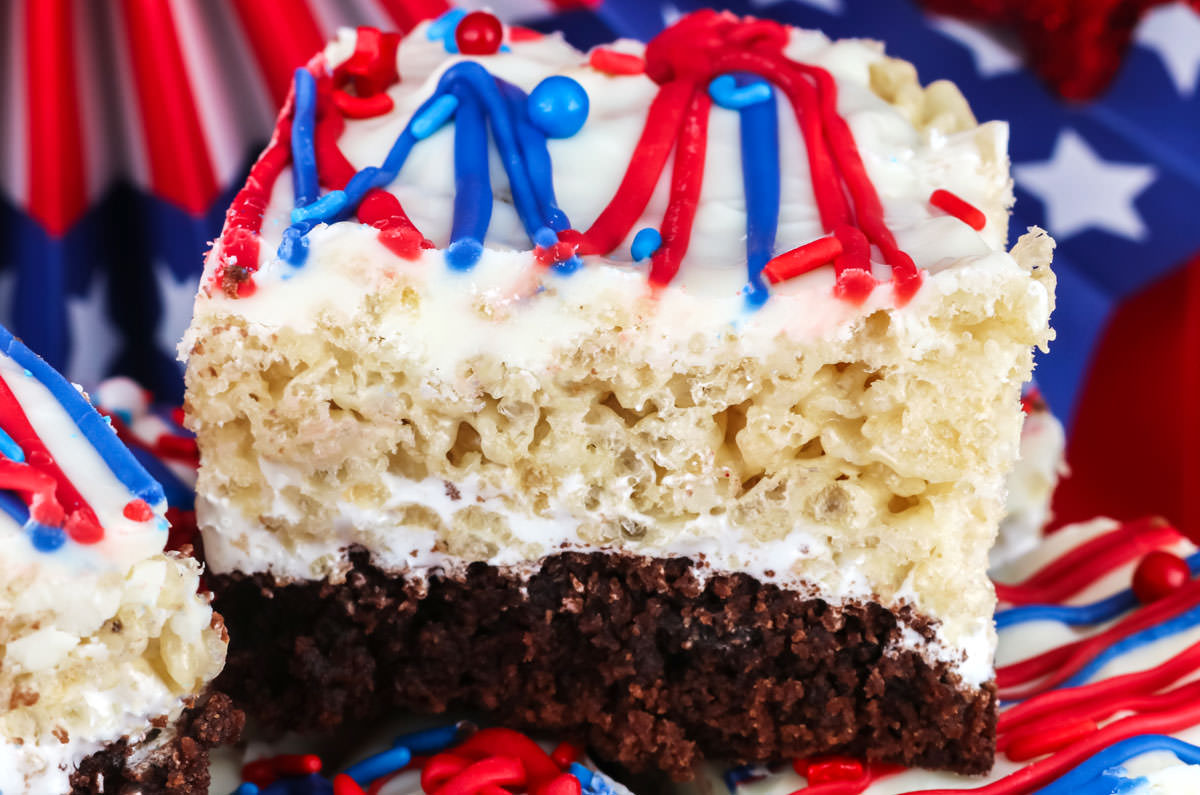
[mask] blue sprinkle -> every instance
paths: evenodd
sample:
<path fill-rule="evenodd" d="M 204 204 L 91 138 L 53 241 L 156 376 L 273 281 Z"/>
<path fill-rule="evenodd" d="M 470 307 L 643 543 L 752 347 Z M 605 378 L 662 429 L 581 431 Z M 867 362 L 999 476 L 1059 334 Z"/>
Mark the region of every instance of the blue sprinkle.
<path fill-rule="evenodd" d="M 296 207 L 303 207 L 317 199 L 319 189 L 314 141 L 316 86 L 314 76 L 304 68 L 297 68 L 294 74 L 294 110 L 291 134 L 291 143 L 293 166 L 292 173 Z"/>
<path fill-rule="evenodd" d="M 411 761 L 412 754 L 408 747 L 400 746 L 382 752 L 366 759 L 348 768 L 345 772 L 360 785 L 367 784 L 376 779 L 394 772 L 404 767 Z"/>
<path fill-rule="evenodd" d="M 456 270 L 468 270 L 473 267 L 481 256 L 483 248 L 480 241 L 470 238 L 460 238 L 450 244 L 446 250 L 446 260 L 450 267 Z"/>
<path fill-rule="evenodd" d="M 726 73 L 715 78 L 710 82 L 708 90 L 711 98 L 721 107 L 734 110 L 740 110 L 749 106 L 766 102 L 772 98 L 772 90 L 768 83 L 761 80 L 756 80 L 740 86 L 734 76 Z"/>
<path fill-rule="evenodd" d="M 552 267 L 554 271 L 561 275 L 568 275 L 572 274 L 582 267 L 583 263 L 580 257 L 576 255 L 573 255 L 565 260 L 554 264 Z"/>
<path fill-rule="evenodd" d="M 460 734 L 459 724 L 452 725 L 415 732 L 400 736 L 395 739 L 393 745 L 407 747 L 412 754 L 427 755 L 439 752 L 454 743 Z"/>
<path fill-rule="evenodd" d="M 430 23 L 426 31 L 426 36 L 428 40 L 454 43 L 454 35 L 458 24 L 467 13 L 464 9 L 455 8 L 446 12 Z M 447 48 L 447 52 L 457 52 L 457 47 L 455 43 L 453 51 Z"/>
<path fill-rule="evenodd" d="M 231 795 L 259 795 L 260 790 L 258 786 L 250 782 L 243 782 Z"/>
<path fill-rule="evenodd" d="M 0 429 L 0 453 L 10 460 L 22 464 L 25 460 L 25 456 L 22 449 L 12 438 L 9 434 Z"/>
<path fill-rule="evenodd" d="M 641 262 L 652 256 L 662 246 L 662 237 L 658 230 L 648 227 L 638 231 L 631 245 L 631 254 L 635 261 Z"/>
<path fill-rule="evenodd" d="M 572 762 L 569 767 L 568 772 L 580 780 L 582 786 L 586 787 L 590 785 L 594 776 L 593 772 L 584 766 L 576 762 Z"/>
<path fill-rule="evenodd" d="M 584 88 L 574 79 L 561 75 L 554 75 L 542 80 L 530 93 L 527 104 L 528 116 L 533 124 L 550 138 L 565 138 L 573 136 L 581 129 L 587 118 L 589 110 L 589 98 Z"/>
<path fill-rule="evenodd" d="M 66 540 L 66 534 L 63 529 L 49 526 L 31 520 L 28 525 L 31 540 L 35 548 L 42 552 L 54 552 L 63 546 Z"/>
<path fill-rule="evenodd" d="M 536 246 L 543 247 L 550 247 L 554 245 L 558 242 L 558 236 L 554 229 L 547 226 L 538 229 L 532 237 L 533 242 Z"/>
<path fill-rule="evenodd" d="M 556 231 L 561 231 L 570 228 L 570 222 L 565 213 L 560 209 L 556 207 L 551 209 L 546 219 L 547 226 Z"/>
<path fill-rule="evenodd" d="M 431 135 L 443 126 L 453 115 L 459 104 L 458 98 L 452 94 L 444 94 L 436 97 L 431 105 L 417 116 L 412 119 L 410 126 L 411 133 L 418 140 L 423 140 Z"/>
<path fill-rule="evenodd" d="M 307 206 L 294 208 L 291 214 L 291 220 L 294 225 L 306 222 L 313 223 L 326 221 L 334 217 L 343 211 L 348 203 L 348 198 L 344 190 L 335 190 L 322 196 Z"/>

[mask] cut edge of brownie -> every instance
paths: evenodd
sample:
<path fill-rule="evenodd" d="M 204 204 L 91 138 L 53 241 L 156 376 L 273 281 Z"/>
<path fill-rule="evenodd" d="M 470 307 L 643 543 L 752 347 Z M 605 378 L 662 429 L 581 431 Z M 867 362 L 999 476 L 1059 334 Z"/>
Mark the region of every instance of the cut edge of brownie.
<path fill-rule="evenodd" d="M 832 754 L 975 774 L 991 769 L 995 746 L 996 693 L 994 685 L 967 687 L 949 662 L 932 659 L 901 642 L 907 628 L 932 641 L 935 624 L 906 606 L 894 611 L 868 599 L 832 605 L 811 594 L 763 583 L 744 573 L 699 576 L 688 558 L 651 558 L 625 554 L 565 552 L 547 557 L 527 576 L 481 563 L 416 582 L 374 568 L 366 550 L 354 547 L 345 579 L 277 584 L 269 574 L 209 574 L 217 608 L 225 617 L 231 637 L 227 666 L 215 685 L 270 730 L 327 730 L 397 712 L 481 711 L 506 726 L 547 732 L 587 745 L 593 756 L 639 773 L 659 769 L 684 780 L 701 759 L 764 762 Z"/>
<path fill-rule="evenodd" d="M 126 737 L 109 745 L 84 759 L 70 776 L 70 795 L 124 795 L 132 791 L 145 795 L 208 795 L 210 782 L 209 750 L 217 746 L 234 743 L 240 739 L 245 720 L 244 714 L 235 707 L 230 697 L 220 692 L 212 691 L 199 698 L 192 707 L 183 712 L 169 736 L 160 740 L 159 735 L 165 728 L 156 728 L 140 743 L 131 746 Z"/>

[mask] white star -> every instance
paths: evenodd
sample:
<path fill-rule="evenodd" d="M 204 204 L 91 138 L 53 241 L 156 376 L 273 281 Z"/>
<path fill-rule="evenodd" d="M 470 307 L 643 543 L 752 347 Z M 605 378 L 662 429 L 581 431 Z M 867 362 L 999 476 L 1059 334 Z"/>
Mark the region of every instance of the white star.
<path fill-rule="evenodd" d="M 1195 93 L 1200 77 L 1200 14 L 1181 1 L 1155 9 L 1144 17 L 1136 32 L 1138 42 L 1155 51 L 1163 63 L 1181 95 L 1188 96 Z"/>
<path fill-rule="evenodd" d="M 1045 206 L 1048 227 L 1053 234 L 1065 238 L 1089 228 L 1096 228 L 1136 240 L 1143 238 L 1146 233 L 1145 225 L 1134 204 L 1136 197 L 1155 180 L 1157 173 L 1153 166 L 1110 162 L 1101 159 L 1078 133 L 1068 129 L 1060 134 L 1050 159 L 1042 162 L 1021 164 L 1013 167 L 1017 183 L 1037 196 Z"/>
<path fill-rule="evenodd" d="M 1023 64 L 1020 55 L 988 32 L 983 27 L 952 18 L 941 16 L 933 16 L 929 24 L 943 34 L 969 50 L 977 70 L 982 77 L 989 78 L 1019 70 Z"/>
<path fill-rule="evenodd" d="M 844 10 L 843 0 L 792 0 L 790 1 L 809 6 L 826 12 L 831 15 L 841 15 Z M 764 8 L 774 6 L 790 0 L 750 0 L 750 5 L 755 8 Z"/>
<path fill-rule="evenodd" d="M 65 374 L 73 381 L 81 384 L 86 388 L 95 388 L 107 374 L 107 368 L 116 349 L 117 336 L 112 327 L 106 309 L 107 289 L 107 277 L 102 271 L 94 271 L 91 276 L 88 293 L 82 296 L 67 296 L 67 317 L 70 334 L 70 353 Z"/>
<path fill-rule="evenodd" d="M 170 358 L 176 359 L 176 348 L 191 320 L 199 279 L 199 274 L 177 281 L 170 267 L 164 262 L 155 262 L 154 270 L 161 307 L 161 313 L 156 331 L 156 342 L 160 350 L 166 352 Z"/>

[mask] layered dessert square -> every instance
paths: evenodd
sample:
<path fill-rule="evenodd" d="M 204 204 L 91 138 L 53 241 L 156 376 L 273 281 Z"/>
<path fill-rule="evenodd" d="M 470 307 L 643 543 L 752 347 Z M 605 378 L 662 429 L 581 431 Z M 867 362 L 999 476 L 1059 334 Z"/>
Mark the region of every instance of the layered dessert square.
<path fill-rule="evenodd" d="M 1034 229 L 1006 249 L 1010 188 L 1004 123 L 978 124 L 952 84 L 920 85 L 912 66 L 886 56 L 881 46 L 708 11 L 687 16 L 646 46 L 624 40 L 586 53 L 479 13 L 453 13 L 404 37 L 349 30 L 296 74 L 293 96 L 212 248 L 187 337 L 187 414 L 201 451 L 196 509 L 219 606 L 233 635 L 223 686 L 268 727 L 330 727 L 392 711 L 476 710 L 578 739 L 603 758 L 684 778 L 703 756 L 759 761 L 833 753 L 975 773 L 990 768 L 995 740 L 993 589 L 985 573 L 1023 420 L 1019 390 L 1048 339 L 1054 287 L 1049 237 Z"/>
<path fill-rule="evenodd" d="M 85 396 L 4 329 L 0 329 L 0 791 L 7 793 L 206 793 L 209 780 L 207 749 L 237 737 L 242 719 L 224 695 L 208 692 L 208 684 L 222 667 L 228 637 L 206 594 L 199 593 L 200 565 L 184 553 L 163 551 L 168 535 L 163 491 L 130 454 Z"/>

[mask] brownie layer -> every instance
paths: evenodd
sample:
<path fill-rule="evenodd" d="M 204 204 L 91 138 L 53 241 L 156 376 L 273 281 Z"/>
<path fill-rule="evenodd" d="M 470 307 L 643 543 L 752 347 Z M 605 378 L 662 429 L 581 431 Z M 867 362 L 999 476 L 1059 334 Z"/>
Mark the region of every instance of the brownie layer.
<path fill-rule="evenodd" d="M 352 568 L 342 583 L 306 582 L 277 586 L 268 574 L 209 575 L 231 637 L 227 665 L 217 685 L 268 727 L 282 730 L 336 727 L 399 709 L 426 713 L 480 709 L 509 726 L 545 730 L 586 743 L 595 756 L 641 771 L 658 768 L 681 780 L 702 757 L 758 762 L 832 753 L 975 774 L 991 769 L 995 737 L 995 690 L 966 688 L 947 663 L 932 661 L 899 641 L 905 627 L 932 640 L 931 624 L 906 608 L 896 613 L 870 601 L 832 607 L 824 601 L 740 574 L 710 576 L 699 582 L 687 558 L 656 559 L 601 553 L 561 553 L 548 557 L 528 579 L 484 564 L 473 564 L 457 577 L 441 576 L 420 584 L 397 579 L 374 567 L 364 549 L 351 551 Z"/>
<path fill-rule="evenodd" d="M 194 707 L 184 712 L 177 723 L 174 737 L 144 758 L 123 739 L 83 760 L 71 777 L 71 795 L 126 795 L 131 792 L 147 795 L 166 793 L 173 795 L 208 795 L 210 782 L 208 750 L 214 747 L 238 741 L 244 724 L 244 715 L 235 708 L 230 698 L 222 693 L 215 692 L 206 696 Z"/>

